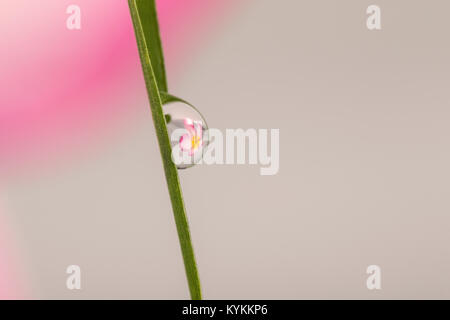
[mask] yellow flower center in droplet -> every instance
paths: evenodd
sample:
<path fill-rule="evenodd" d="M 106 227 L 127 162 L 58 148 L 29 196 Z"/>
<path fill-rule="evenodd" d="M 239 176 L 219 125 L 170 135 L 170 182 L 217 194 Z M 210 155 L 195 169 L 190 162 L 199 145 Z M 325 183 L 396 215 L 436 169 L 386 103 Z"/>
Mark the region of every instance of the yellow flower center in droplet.
<path fill-rule="evenodd" d="M 201 143 L 201 138 L 199 136 L 195 135 L 191 138 L 191 149 L 194 150 L 200 147 Z"/>

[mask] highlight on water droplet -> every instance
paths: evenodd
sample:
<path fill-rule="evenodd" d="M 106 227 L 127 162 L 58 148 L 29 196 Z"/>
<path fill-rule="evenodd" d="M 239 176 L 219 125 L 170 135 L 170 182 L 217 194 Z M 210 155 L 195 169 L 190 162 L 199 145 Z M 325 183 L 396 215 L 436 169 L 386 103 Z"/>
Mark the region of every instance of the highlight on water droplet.
<path fill-rule="evenodd" d="M 176 159 L 173 159 L 178 169 L 185 169 L 193 166 L 201 160 L 209 142 L 208 127 L 206 122 L 203 117 L 197 109 L 191 105 L 183 101 L 175 100 L 167 103 L 163 106 L 163 110 L 170 139 L 172 148 L 177 155 Z"/>

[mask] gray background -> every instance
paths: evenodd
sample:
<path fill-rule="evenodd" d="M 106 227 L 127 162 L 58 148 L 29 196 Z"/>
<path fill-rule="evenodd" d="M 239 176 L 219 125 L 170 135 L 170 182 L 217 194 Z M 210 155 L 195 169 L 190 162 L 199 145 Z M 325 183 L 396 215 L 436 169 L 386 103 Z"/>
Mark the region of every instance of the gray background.
<path fill-rule="evenodd" d="M 239 298 L 298 299 L 309 298 L 450 298 L 449 205 L 449 108 L 448 78 L 449 72 L 449 1 L 377 1 L 382 10 L 382 31 L 369 32 L 366 27 L 366 9 L 373 1 L 293 0 L 254 0 L 234 12 L 232 17 L 186 64 L 181 76 L 171 78 L 172 92 L 195 104 L 202 111 L 212 128 L 280 128 L 280 173 L 275 176 L 260 176 L 258 166 L 199 166 L 180 173 L 205 299 Z M 188 298 L 188 291 L 168 195 L 148 105 L 144 104 L 113 144 L 70 166 L 22 180 L 16 179 L 8 184 L 8 202 L 28 256 L 28 269 L 34 285 L 33 294 L 42 298 Z M 68 291 L 65 286 L 65 269 L 71 263 L 82 267 L 82 291 Z M 380 265 L 382 272 L 382 291 L 369 291 L 366 287 L 366 267 L 372 264 Z M 146 94 L 143 85 L 137 92 L 143 102 Z"/>

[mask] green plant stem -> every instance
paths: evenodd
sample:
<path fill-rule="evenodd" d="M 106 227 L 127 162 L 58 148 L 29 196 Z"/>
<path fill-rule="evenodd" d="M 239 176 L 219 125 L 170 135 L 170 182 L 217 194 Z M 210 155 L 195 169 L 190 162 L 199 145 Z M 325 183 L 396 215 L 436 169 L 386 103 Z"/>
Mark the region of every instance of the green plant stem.
<path fill-rule="evenodd" d="M 171 202 L 186 272 L 191 299 L 198 300 L 202 299 L 201 293 L 200 282 L 195 258 L 186 214 L 178 175 L 177 169 L 171 158 L 172 151 L 170 141 L 162 108 L 163 103 L 161 97 L 160 90 L 167 91 L 164 67 L 154 0 L 128 0 L 139 52 L 141 62 L 150 103 L 150 107 L 158 141 Z M 156 63 L 157 67 L 155 70 L 152 62 Z M 159 89 L 158 85 L 164 87 Z"/>

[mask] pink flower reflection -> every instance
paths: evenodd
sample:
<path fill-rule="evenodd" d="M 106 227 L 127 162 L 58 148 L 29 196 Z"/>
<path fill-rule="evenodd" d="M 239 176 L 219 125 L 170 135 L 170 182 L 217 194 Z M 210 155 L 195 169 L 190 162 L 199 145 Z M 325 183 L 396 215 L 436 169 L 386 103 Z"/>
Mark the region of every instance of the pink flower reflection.
<path fill-rule="evenodd" d="M 203 145 L 203 127 L 201 121 L 194 121 L 187 117 L 184 121 L 184 126 L 187 131 L 187 133 L 182 136 L 179 141 L 181 150 L 185 152 L 188 152 L 191 157 L 198 149 L 200 149 Z"/>

